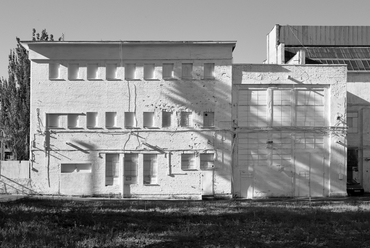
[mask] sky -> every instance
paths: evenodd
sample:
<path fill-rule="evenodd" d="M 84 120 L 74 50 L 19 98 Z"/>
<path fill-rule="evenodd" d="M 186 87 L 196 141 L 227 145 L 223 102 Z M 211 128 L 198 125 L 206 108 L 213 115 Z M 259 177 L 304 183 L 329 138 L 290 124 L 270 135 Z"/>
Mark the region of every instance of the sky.
<path fill-rule="evenodd" d="M 0 57 L 0 78 L 7 78 L 8 57 L 10 50 L 16 48 L 16 36 L 23 40 L 31 40 L 33 27 L 39 32 L 45 29 L 57 39 L 64 34 L 64 41 L 139 40 L 206 40 L 237 41 L 233 56 L 233 63 L 262 63 L 266 56 L 266 35 L 271 31 L 275 24 L 286 25 L 349 25 L 370 26 L 370 20 L 369 16 L 370 0 L 145 0 L 26 0 L 0 0 L 0 32 L 1 36 Z"/>

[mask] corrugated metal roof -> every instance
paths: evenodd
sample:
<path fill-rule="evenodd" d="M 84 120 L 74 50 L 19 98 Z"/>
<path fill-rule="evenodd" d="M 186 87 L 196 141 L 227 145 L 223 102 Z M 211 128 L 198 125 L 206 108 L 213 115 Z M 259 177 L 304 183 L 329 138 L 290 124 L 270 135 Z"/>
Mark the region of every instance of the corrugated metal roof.
<path fill-rule="evenodd" d="M 370 59 L 370 47 L 285 47 L 285 50 L 292 53 L 296 54 L 299 50 L 305 50 L 306 52 L 306 56 L 310 58 L 336 59 Z"/>
<path fill-rule="evenodd" d="M 296 54 L 300 50 L 306 50 L 306 64 L 347 64 L 348 71 L 370 71 L 370 47 L 286 47 L 285 50 L 286 51 L 285 56 L 286 60 L 288 60 Z"/>
<path fill-rule="evenodd" d="M 279 29 L 277 35 L 278 42 L 283 43 L 287 46 L 293 45 L 294 46 L 299 45 L 308 46 L 312 45 L 329 46 L 366 46 L 370 45 L 370 26 L 292 26 L 288 25 L 286 26 L 279 26 Z"/>

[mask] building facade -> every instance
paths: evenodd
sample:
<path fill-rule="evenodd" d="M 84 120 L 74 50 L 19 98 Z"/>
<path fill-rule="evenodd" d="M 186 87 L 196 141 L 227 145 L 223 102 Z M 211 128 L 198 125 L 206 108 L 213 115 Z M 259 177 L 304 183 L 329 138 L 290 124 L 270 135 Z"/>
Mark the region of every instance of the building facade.
<path fill-rule="evenodd" d="M 204 196 L 232 197 L 232 124 L 231 120 L 232 68 L 232 53 L 236 42 L 22 42 L 28 50 L 31 63 L 31 169 L 32 189 L 44 194 L 81 195 L 113 195 L 140 198 L 150 197 L 199 199 Z"/>
<path fill-rule="evenodd" d="M 284 26 L 276 25 L 267 37 L 267 47 L 268 55 L 266 63 L 273 64 L 341 64 L 347 66 L 347 111 L 344 118 L 347 126 L 347 142 L 345 145 L 348 151 L 347 162 L 348 164 L 346 173 L 348 182 L 354 181 L 360 182 L 366 192 L 370 192 L 370 129 L 369 125 L 370 113 L 370 44 L 370 26 Z"/>

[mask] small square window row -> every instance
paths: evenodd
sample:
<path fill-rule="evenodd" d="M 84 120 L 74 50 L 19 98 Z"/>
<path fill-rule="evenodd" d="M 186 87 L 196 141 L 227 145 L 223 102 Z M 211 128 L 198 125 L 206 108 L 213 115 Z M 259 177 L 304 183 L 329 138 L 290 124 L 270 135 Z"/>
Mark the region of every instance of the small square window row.
<path fill-rule="evenodd" d="M 99 122 L 99 117 L 98 112 L 88 112 L 85 114 L 53 114 L 51 113 L 47 114 L 47 127 L 52 129 L 65 128 L 66 126 L 70 129 L 83 129 L 85 125 L 87 129 L 102 128 L 101 124 Z M 154 112 L 143 112 L 143 128 L 154 128 L 189 127 L 193 127 L 194 125 L 192 117 L 193 113 L 183 111 L 176 115 L 171 112 L 162 111 L 161 115 L 156 116 Z M 119 128 L 117 112 L 105 112 L 105 128 Z M 138 128 L 138 123 L 135 112 L 124 112 L 124 128 Z M 203 112 L 203 127 L 208 128 L 213 128 L 215 125 L 214 116 L 214 112 Z M 62 117 L 66 115 L 66 119 Z M 158 126 L 160 122 L 162 126 Z"/>
<path fill-rule="evenodd" d="M 140 66 L 140 70 L 143 70 L 142 76 L 138 75 L 139 67 L 134 63 L 129 63 L 124 65 L 124 76 L 125 80 L 140 80 L 139 76 L 146 80 L 158 80 L 160 77 L 158 72 L 154 63 L 150 63 Z M 103 67 L 100 67 L 98 63 L 87 63 L 87 74 L 86 76 L 87 80 L 100 80 L 104 78 L 103 71 Z M 118 74 L 120 66 L 118 63 L 108 63 L 105 67 L 105 76 L 106 80 L 120 80 L 121 78 Z M 68 80 L 81 80 L 83 79 L 81 67 L 79 63 L 68 63 Z M 162 63 L 162 79 L 167 80 L 175 79 L 175 63 Z M 49 79 L 54 80 L 63 79 L 61 75 L 61 63 L 49 63 Z M 177 76 L 185 80 L 189 80 L 193 79 L 193 63 L 182 63 L 182 68 L 181 75 Z M 214 73 L 215 63 L 203 63 L 203 79 L 214 79 Z"/>

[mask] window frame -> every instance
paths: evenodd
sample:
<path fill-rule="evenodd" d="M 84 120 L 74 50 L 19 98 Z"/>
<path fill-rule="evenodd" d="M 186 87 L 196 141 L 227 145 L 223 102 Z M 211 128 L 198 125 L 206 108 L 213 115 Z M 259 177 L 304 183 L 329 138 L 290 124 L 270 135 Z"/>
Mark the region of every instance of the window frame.
<path fill-rule="evenodd" d="M 146 185 L 157 185 L 158 183 L 158 155 L 156 154 L 150 153 L 152 154 L 143 154 L 143 184 Z M 149 169 L 148 168 L 148 164 L 145 162 L 148 161 L 151 163 L 149 165 Z M 155 158 L 153 159 L 145 159 L 149 157 L 150 158 Z M 149 180 L 146 178 L 149 177 Z M 154 181 L 153 179 L 154 177 Z"/>

